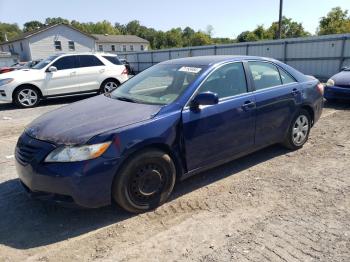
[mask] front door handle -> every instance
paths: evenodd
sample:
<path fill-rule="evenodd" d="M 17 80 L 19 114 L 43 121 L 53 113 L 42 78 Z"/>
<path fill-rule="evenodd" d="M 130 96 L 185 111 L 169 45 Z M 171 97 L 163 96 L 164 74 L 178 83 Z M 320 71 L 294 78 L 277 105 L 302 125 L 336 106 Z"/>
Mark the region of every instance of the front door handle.
<path fill-rule="evenodd" d="M 105 71 L 105 69 L 100 69 L 99 71 L 100 73 L 104 73 Z"/>
<path fill-rule="evenodd" d="M 243 110 L 247 110 L 254 109 L 256 107 L 256 103 L 252 101 L 246 101 L 242 106 Z"/>
<path fill-rule="evenodd" d="M 296 96 L 301 93 L 300 92 L 298 89 L 294 88 L 292 91 L 292 95 Z"/>

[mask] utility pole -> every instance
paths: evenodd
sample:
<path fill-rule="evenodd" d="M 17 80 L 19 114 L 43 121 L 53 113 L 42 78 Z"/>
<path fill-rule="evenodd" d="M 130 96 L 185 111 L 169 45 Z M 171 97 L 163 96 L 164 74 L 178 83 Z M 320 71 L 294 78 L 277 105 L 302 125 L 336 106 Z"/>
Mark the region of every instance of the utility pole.
<path fill-rule="evenodd" d="M 283 0 L 280 0 L 279 13 L 279 24 L 278 28 L 277 37 L 279 39 L 281 39 L 281 35 L 282 21 L 282 16 L 283 4 Z"/>

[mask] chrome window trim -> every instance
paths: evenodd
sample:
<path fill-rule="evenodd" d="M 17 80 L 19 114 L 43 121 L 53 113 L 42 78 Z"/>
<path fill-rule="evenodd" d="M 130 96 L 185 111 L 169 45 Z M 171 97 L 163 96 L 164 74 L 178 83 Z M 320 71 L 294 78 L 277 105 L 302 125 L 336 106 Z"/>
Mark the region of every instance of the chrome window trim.
<path fill-rule="evenodd" d="M 219 98 L 219 102 L 221 102 L 224 98 L 224 100 L 245 94 L 251 93 L 248 89 L 248 77 L 245 71 L 244 64 L 243 66 L 243 61 L 229 61 L 231 62 L 226 62 L 217 66 L 213 71 L 206 76 L 198 86 L 197 89 L 196 89 L 188 100 L 183 108 L 183 110 L 191 108 L 190 107 L 190 105 L 189 105 L 192 100 L 197 94 L 199 90 L 205 81 L 214 73 L 222 67 L 229 64 L 240 63 L 242 64 L 243 71 L 245 76 L 247 92 L 246 93 L 238 94 L 232 96 L 221 98 Z M 204 108 L 209 106 L 205 106 L 204 107 L 200 107 L 200 108 Z"/>

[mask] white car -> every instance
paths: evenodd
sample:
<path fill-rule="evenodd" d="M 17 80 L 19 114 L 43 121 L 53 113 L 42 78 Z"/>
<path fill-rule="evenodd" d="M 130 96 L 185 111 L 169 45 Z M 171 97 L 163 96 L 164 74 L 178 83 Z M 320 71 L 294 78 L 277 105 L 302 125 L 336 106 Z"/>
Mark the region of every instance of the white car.
<path fill-rule="evenodd" d="M 27 108 L 36 106 L 41 99 L 93 93 L 103 93 L 108 92 L 116 88 L 122 83 L 128 79 L 128 72 L 124 65 L 121 64 L 116 55 L 93 53 L 85 53 L 83 54 L 71 54 L 53 55 L 42 61 L 32 68 L 28 69 L 18 70 L 6 73 L 0 75 L 0 100 L 5 101 L 12 102 L 21 107 Z"/>

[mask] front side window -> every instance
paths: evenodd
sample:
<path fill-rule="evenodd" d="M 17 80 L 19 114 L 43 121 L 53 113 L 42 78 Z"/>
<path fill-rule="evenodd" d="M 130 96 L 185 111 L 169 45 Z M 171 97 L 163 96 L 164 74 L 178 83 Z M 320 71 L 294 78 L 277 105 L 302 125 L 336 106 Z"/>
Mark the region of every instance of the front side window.
<path fill-rule="evenodd" d="M 111 93 L 111 97 L 115 99 L 123 100 L 137 103 L 154 104 L 166 105 L 171 103 L 177 99 L 198 76 L 204 68 L 201 66 L 192 66 L 186 65 L 186 66 L 171 64 L 158 64 L 144 71 L 130 79 L 117 89 Z"/>
<path fill-rule="evenodd" d="M 103 50 L 103 45 L 98 45 L 98 50 L 102 52 Z"/>
<path fill-rule="evenodd" d="M 225 65 L 221 67 L 215 71 L 207 78 L 198 91 L 199 93 L 204 92 L 212 92 L 217 94 L 219 98 L 224 98 L 248 92 L 247 91 L 247 87 L 246 78 L 242 62 L 241 64 L 239 61 L 238 63 L 232 63 Z"/>
<path fill-rule="evenodd" d="M 82 67 L 87 67 L 102 66 L 104 65 L 96 56 L 92 55 L 79 55 L 79 66 Z"/>
<path fill-rule="evenodd" d="M 54 66 L 58 69 L 56 70 L 61 70 L 72 69 L 77 67 L 77 57 L 75 56 L 66 56 L 59 59 L 52 64 L 52 66 Z"/>
<path fill-rule="evenodd" d="M 259 90 L 271 87 L 278 86 L 282 84 L 281 78 L 278 70 L 276 66 L 270 63 L 262 62 L 248 62 L 249 66 L 250 69 L 252 74 L 255 87 L 256 90 Z"/>
<path fill-rule="evenodd" d="M 58 51 L 62 51 L 61 41 L 54 41 L 55 50 Z"/>
<path fill-rule="evenodd" d="M 75 51 L 75 45 L 74 41 L 68 41 L 68 45 L 69 51 Z"/>

